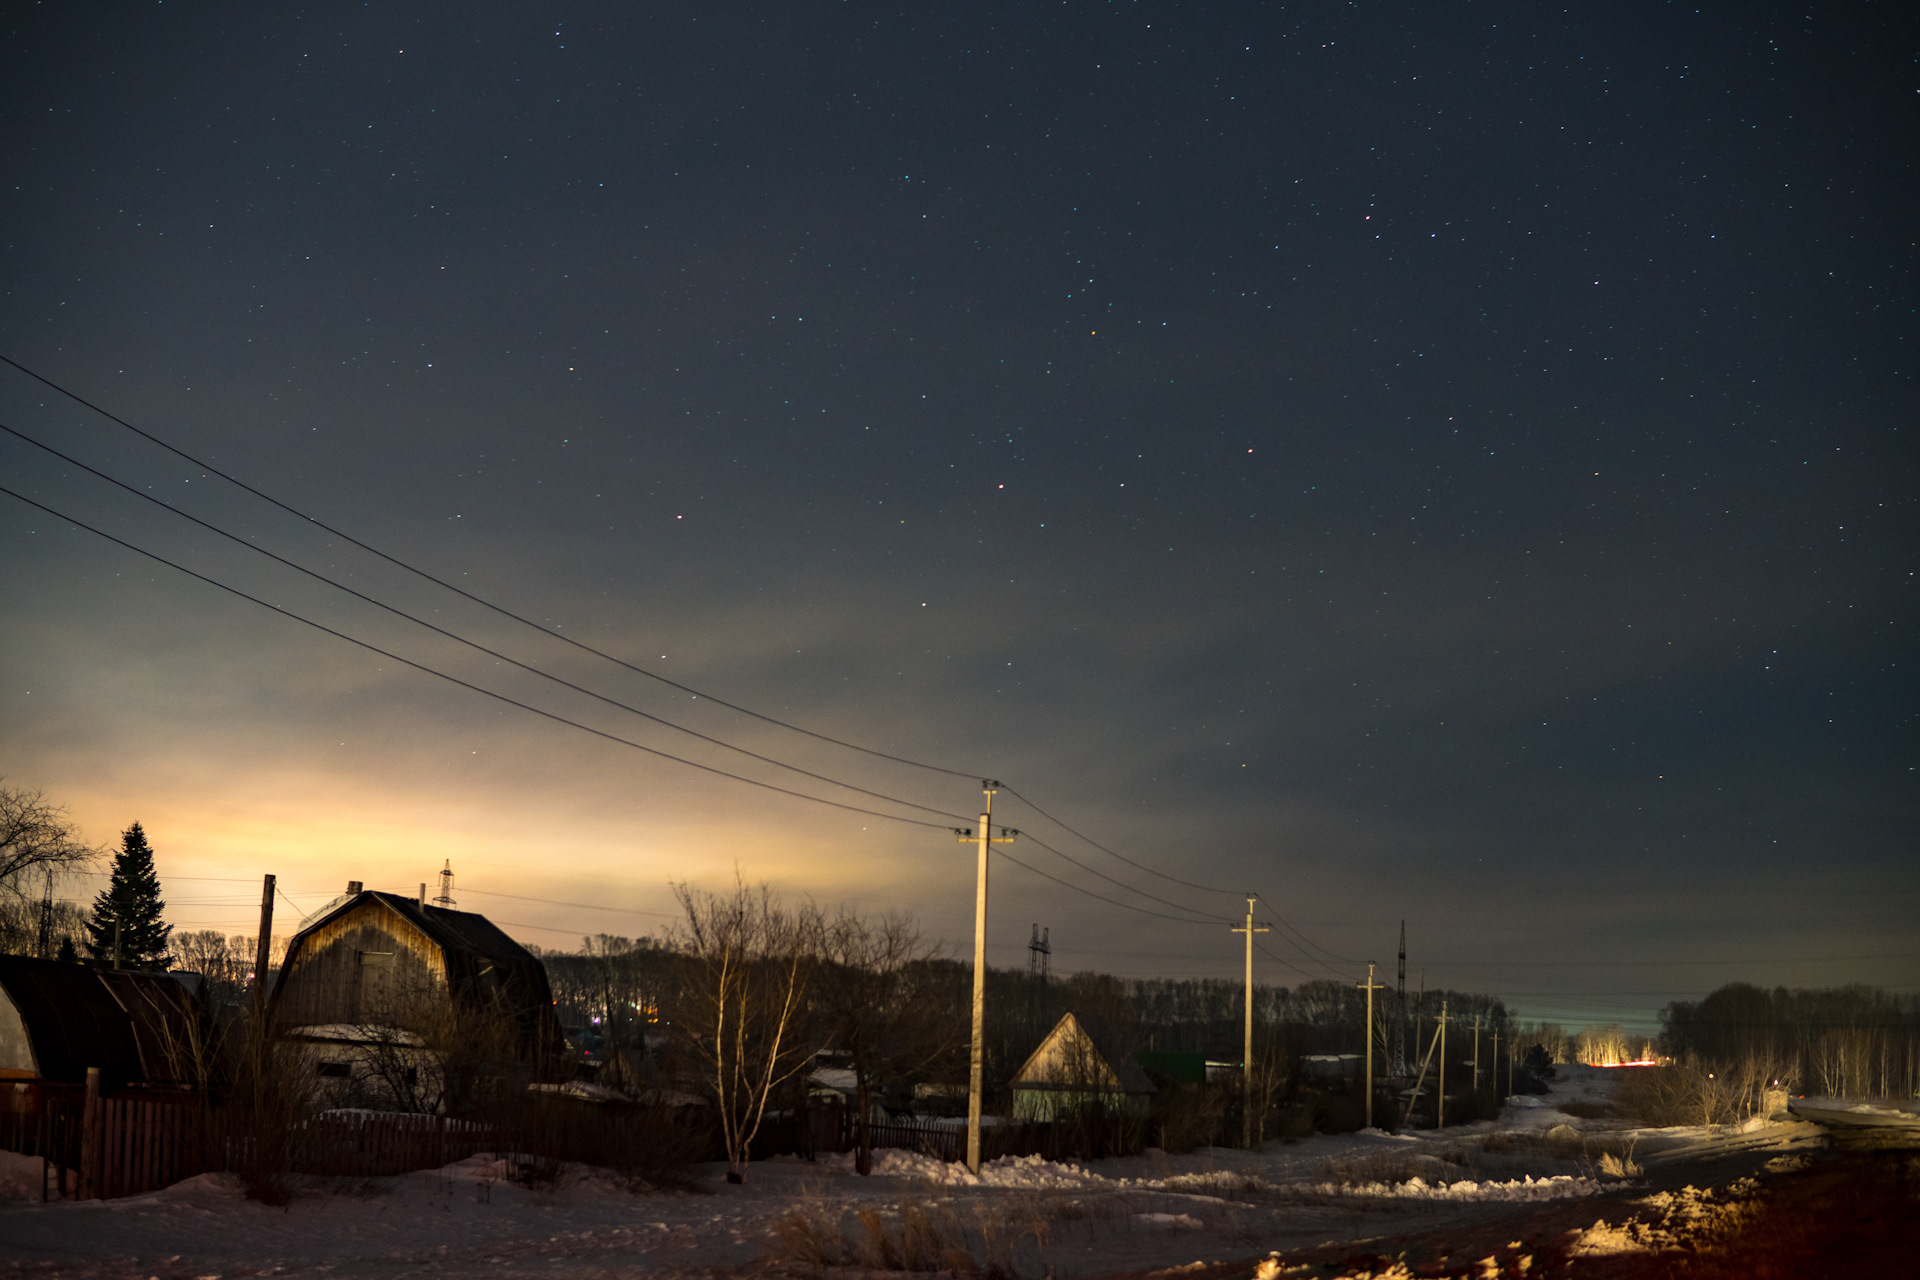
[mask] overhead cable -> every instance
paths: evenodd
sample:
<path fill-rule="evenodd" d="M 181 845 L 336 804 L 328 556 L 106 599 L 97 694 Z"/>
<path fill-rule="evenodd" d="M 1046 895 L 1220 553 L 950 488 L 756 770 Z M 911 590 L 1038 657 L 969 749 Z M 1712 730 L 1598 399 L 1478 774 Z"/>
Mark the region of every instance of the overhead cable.
<path fill-rule="evenodd" d="M 1197 915 L 1206 916 L 1211 922 L 1232 923 L 1227 917 L 1213 915 L 1139 889 L 1104 873 L 1069 855 L 1022 830 L 1020 836 L 1035 845 L 1083 870 L 1122 889 L 1162 905 Z"/>
<path fill-rule="evenodd" d="M 474 684 L 346 634 L 185 567 L 5 487 L 0 487 L 0 492 L 156 562 L 319 631 L 449 683 L 541 717 L 627 747 L 710 774 L 810 802 L 868 816 L 926 828 L 947 829 L 945 824 L 913 819 L 811 795 L 693 761 L 584 724 Z"/>
<path fill-rule="evenodd" d="M 964 820 L 965 815 L 940 810 L 823 775 L 735 745 L 599 693 L 413 615 L 257 545 L 214 524 L 163 501 L 1 422 L 0 429 L 121 489 L 240 546 L 386 612 L 509 665 L 649 721 L 772 766 L 891 803 L 945 817 Z"/>
<path fill-rule="evenodd" d="M 250 494 L 393 565 L 452 592 L 495 613 L 615 665 L 752 718 L 830 744 L 889 761 L 956 777 L 978 779 L 980 772 L 950 769 L 856 744 L 798 726 L 730 702 L 634 664 L 544 626 L 383 551 L 276 498 L 122 418 L 10 358 L 0 354 L 0 361 L 180 458 L 232 484 Z"/>
<path fill-rule="evenodd" d="M 1013 788 L 1002 786 L 1003 792 L 1018 800 L 1039 815 L 1098 850 L 1128 865 L 1169 882 L 1200 891 L 1241 896 L 1245 894 L 1243 890 L 1226 889 L 1200 884 L 1169 875 L 1137 862 L 1107 847 L 1078 831 L 1050 813 Z"/>
<path fill-rule="evenodd" d="M 1192 924 L 1218 925 L 1221 921 L 1215 918 L 1198 918 L 1182 916 L 1175 916 L 1126 903 L 1097 893 L 1050 874 L 1022 861 L 1001 849 L 995 849 L 994 853 L 1017 867 L 1088 897 L 1141 914 L 1157 918 Z"/>

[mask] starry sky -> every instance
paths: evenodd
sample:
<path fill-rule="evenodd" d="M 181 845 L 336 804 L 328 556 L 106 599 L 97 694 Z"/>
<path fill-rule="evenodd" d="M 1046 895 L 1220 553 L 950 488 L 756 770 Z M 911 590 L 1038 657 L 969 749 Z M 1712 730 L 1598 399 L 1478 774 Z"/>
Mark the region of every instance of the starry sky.
<path fill-rule="evenodd" d="M 1659 1006 L 1730 981 L 1920 989 L 1920 860 L 1915 857 L 1915 23 L 1892 5 L 1162 4 L 497 4 L 9 6 L 0 47 L 0 356 L 0 523 L 0 775 L 66 804 L 92 841 L 144 823 L 178 924 L 250 932 L 261 872 L 281 877 L 283 922 L 356 880 L 408 892 L 452 860 L 460 901 L 541 946 L 666 927 L 673 882 L 763 881 L 828 905 L 908 909 L 957 954 L 971 947 L 973 855 L 955 840 L 996 778 L 995 821 L 1024 832 L 994 865 L 991 962 L 1024 966 L 1032 927 L 1050 929 L 1055 970 L 1235 977 L 1244 891 L 1263 896 L 1262 981 L 1389 974 L 1404 918 L 1411 982 L 1496 992 L 1525 1016 L 1652 1027 Z M 76 521 L 288 612 L 279 614 L 102 538 Z"/>

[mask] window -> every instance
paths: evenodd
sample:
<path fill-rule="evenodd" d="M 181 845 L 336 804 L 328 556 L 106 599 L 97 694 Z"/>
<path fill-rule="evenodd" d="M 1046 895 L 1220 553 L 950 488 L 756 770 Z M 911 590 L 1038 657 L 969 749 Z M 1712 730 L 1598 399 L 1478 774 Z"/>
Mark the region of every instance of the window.
<path fill-rule="evenodd" d="M 342 1061 L 323 1061 L 319 1064 L 318 1075 L 324 1078 L 350 1078 L 352 1073 L 350 1063 Z"/>

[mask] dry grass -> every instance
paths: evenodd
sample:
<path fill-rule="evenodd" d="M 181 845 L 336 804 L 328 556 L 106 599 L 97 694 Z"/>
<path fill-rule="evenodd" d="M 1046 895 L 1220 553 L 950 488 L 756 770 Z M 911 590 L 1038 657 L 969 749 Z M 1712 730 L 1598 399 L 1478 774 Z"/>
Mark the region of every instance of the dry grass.
<path fill-rule="evenodd" d="M 1022 1256 L 1039 1261 L 1043 1270 L 1055 1239 L 1055 1223 L 1086 1222 L 1090 1233 L 1101 1226 L 1109 1230 L 1130 1221 L 1129 1215 L 1110 1212 L 1097 1218 L 1081 1200 L 1054 1193 L 975 1200 L 967 1211 L 944 1204 L 904 1200 L 896 1210 L 861 1208 L 848 1215 L 830 1204 L 816 1188 L 808 1188 L 772 1224 L 774 1241 L 768 1260 L 817 1275 L 834 1266 L 893 1272 L 944 1272 L 991 1277 L 1012 1277 Z"/>
<path fill-rule="evenodd" d="M 1610 1152 L 1604 1152 L 1601 1157 L 1599 1168 L 1603 1176 L 1618 1179 L 1638 1178 L 1644 1174 L 1644 1168 L 1633 1160 L 1630 1155 L 1620 1156 Z"/>

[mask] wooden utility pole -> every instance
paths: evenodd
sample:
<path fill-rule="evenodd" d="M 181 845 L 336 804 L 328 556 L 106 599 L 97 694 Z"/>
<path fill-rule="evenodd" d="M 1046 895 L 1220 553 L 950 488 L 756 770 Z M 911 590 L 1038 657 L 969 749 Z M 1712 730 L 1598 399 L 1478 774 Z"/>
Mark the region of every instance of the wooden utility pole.
<path fill-rule="evenodd" d="M 1003 830 L 998 838 L 991 835 L 991 804 L 999 782 L 983 779 L 984 808 L 976 831 L 960 830 L 956 832 L 961 843 L 976 843 L 978 850 L 976 912 L 971 1027 L 967 1145 L 966 1165 L 969 1171 L 977 1175 L 980 1167 L 984 1058 L 984 1011 L 988 898 L 988 859 L 990 843 L 1012 843 L 1018 832 Z"/>
<path fill-rule="evenodd" d="M 1479 1085 L 1479 1053 L 1481 1022 L 1481 1016 L 1476 1014 L 1474 1025 L 1474 1040 L 1472 1064 L 1472 1086 L 1477 1099 Z"/>
<path fill-rule="evenodd" d="M 1408 1065 L 1406 1037 L 1407 1031 L 1406 972 L 1406 924 L 1404 918 L 1400 925 L 1396 1000 L 1394 1012 L 1394 1034 L 1392 1074 L 1405 1077 Z M 1417 1037 L 1413 1046 L 1414 1053 L 1418 1053 Z"/>
<path fill-rule="evenodd" d="M 263 876 L 263 891 L 256 951 L 252 999 L 256 1019 L 263 1015 L 266 996 L 266 981 L 271 958 L 271 939 L 273 912 L 276 888 L 276 877 L 272 873 Z"/>
<path fill-rule="evenodd" d="M 1493 1038 L 1491 1057 L 1491 1064 L 1492 1084 L 1495 1095 L 1496 1113 L 1497 1118 L 1502 1106 L 1501 1100 L 1503 1095 L 1500 1094 L 1498 1065 L 1500 1060 L 1499 1049 L 1500 1035 L 1496 1024 L 1492 1034 Z"/>
<path fill-rule="evenodd" d="M 1243 1089 L 1243 1147 L 1250 1149 L 1253 1145 L 1252 1083 L 1253 1031 L 1253 944 L 1255 933 L 1271 931 L 1267 925 L 1255 926 L 1253 918 L 1253 908 L 1258 896 L 1248 892 L 1246 922 L 1243 927 L 1233 927 L 1232 931 L 1246 934 L 1244 997 L 1244 1030 L 1242 1079 Z"/>
<path fill-rule="evenodd" d="M 1368 964 L 1368 976 L 1364 988 L 1367 994 L 1365 1065 L 1365 1127 L 1373 1128 L 1373 1055 L 1374 1033 L 1374 991 L 1385 989 L 1385 985 L 1374 981 L 1375 962 L 1370 960 Z"/>
<path fill-rule="evenodd" d="M 1447 1001 L 1443 998 L 1442 1010 L 1439 1016 L 1439 1044 L 1440 1058 L 1438 1066 L 1438 1074 L 1436 1108 L 1436 1130 L 1444 1130 L 1444 1118 L 1446 1042 L 1446 1030 L 1449 1020 L 1447 1012 Z"/>

